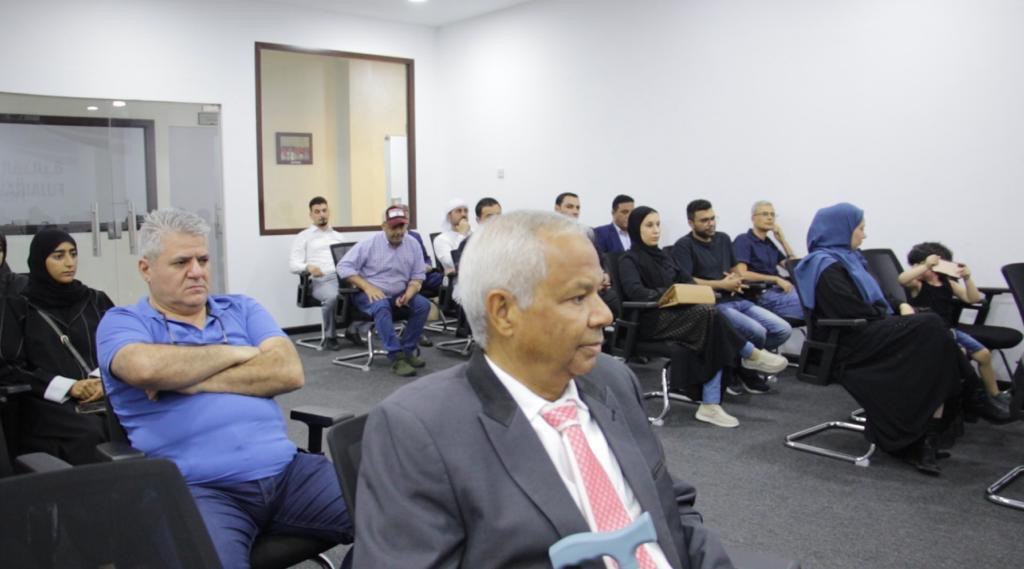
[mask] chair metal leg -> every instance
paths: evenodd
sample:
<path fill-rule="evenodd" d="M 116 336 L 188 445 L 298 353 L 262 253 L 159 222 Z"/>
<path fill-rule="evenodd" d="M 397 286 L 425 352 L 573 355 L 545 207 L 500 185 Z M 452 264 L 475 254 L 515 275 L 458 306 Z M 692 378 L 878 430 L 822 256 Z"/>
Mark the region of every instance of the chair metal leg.
<path fill-rule="evenodd" d="M 1007 376 L 1010 380 L 1012 382 L 1013 375 L 1013 371 L 1010 367 L 1007 359 L 1003 350 L 999 349 L 1000 350 L 991 350 L 999 354 L 1004 364 L 1004 366 L 1007 371 Z"/>
<path fill-rule="evenodd" d="M 468 356 L 472 351 L 474 346 L 476 345 L 474 340 L 471 335 L 469 338 L 446 341 L 437 343 L 434 346 L 436 349 L 453 353 L 463 356 Z"/>
<path fill-rule="evenodd" d="M 864 408 L 858 408 L 850 413 L 850 420 L 856 423 L 861 424 L 865 424 L 867 421 Z"/>
<path fill-rule="evenodd" d="M 372 325 L 368 330 L 366 342 L 366 350 L 351 354 L 337 356 L 332 360 L 332 364 L 357 369 L 366 372 L 370 371 L 371 365 L 374 359 L 375 355 L 387 355 L 381 350 L 374 350 L 373 341 L 375 329 Z M 357 360 L 365 357 L 365 362 L 361 364 L 356 363 L 352 363 L 348 360 Z"/>
<path fill-rule="evenodd" d="M 642 396 L 643 400 L 661 398 L 662 400 L 662 407 L 660 413 L 655 417 L 648 417 L 649 422 L 655 426 L 662 426 L 664 423 L 664 418 L 668 413 L 670 409 L 670 401 L 682 403 L 696 404 L 700 403 L 683 395 L 671 392 L 669 388 L 670 361 L 662 368 L 661 389 L 656 391 L 645 392 Z"/>
<path fill-rule="evenodd" d="M 426 324 L 424 327 L 425 331 L 429 330 L 434 332 L 445 333 L 449 332 L 447 319 L 441 307 L 432 299 L 427 299 L 437 310 L 441 324 L 435 322 Z"/>
<path fill-rule="evenodd" d="M 315 563 L 322 569 L 335 569 L 334 565 L 326 555 L 325 553 L 320 553 L 315 557 L 308 560 L 309 561 Z"/>
<path fill-rule="evenodd" d="M 324 350 L 324 345 L 326 341 L 326 332 L 322 322 L 321 325 L 320 334 L 319 338 L 304 338 L 295 340 L 295 344 L 299 346 L 320 351 Z"/>
<path fill-rule="evenodd" d="M 1024 510 L 1024 501 L 1017 500 L 999 496 L 998 492 L 1008 486 L 1018 478 L 1024 475 L 1024 464 L 1014 468 L 993 484 L 986 489 L 986 498 L 990 501 L 996 504 L 1020 510 Z"/>
<path fill-rule="evenodd" d="M 366 345 L 366 350 L 355 353 L 338 356 L 332 360 L 332 364 L 357 369 L 366 372 L 370 371 L 375 356 L 382 355 L 387 356 L 387 351 L 374 348 L 374 344 L 375 326 L 371 325 L 367 332 Z M 396 334 L 400 336 L 404 332 L 405 322 L 396 323 L 395 328 Z M 365 362 L 361 364 L 357 363 L 352 363 L 348 360 L 357 360 L 365 358 Z"/>
<path fill-rule="evenodd" d="M 861 433 L 865 432 L 865 426 L 841 421 L 830 421 L 797 432 L 786 436 L 785 445 L 790 448 L 841 460 L 852 463 L 857 466 L 866 467 L 870 465 L 870 458 L 876 449 L 875 444 L 870 444 L 869 448 L 866 453 L 860 456 L 852 455 L 829 449 L 800 442 L 800 440 L 815 434 L 832 429 L 846 430 Z"/>

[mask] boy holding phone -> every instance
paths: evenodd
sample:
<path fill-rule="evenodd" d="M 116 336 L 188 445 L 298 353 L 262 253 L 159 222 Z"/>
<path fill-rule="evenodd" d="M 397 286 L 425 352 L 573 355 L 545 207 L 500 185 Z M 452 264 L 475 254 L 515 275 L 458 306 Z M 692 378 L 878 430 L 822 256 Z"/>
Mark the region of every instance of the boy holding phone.
<path fill-rule="evenodd" d="M 983 404 L 983 415 L 994 420 L 1004 421 L 1009 419 L 1010 393 L 999 391 L 992 362 L 991 352 L 973 337 L 957 328 L 954 319 L 954 298 L 971 305 L 981 302 L 984 298 L 973 281 L 969 267 L 965 264 L 952 261 L 952 252 L 939 242 L 924 242 L 914 246 L 908 254 L 908 262 L 912 265 L 899 276 L 899 283 L 907 289 L 909 303 L 916 308 L 926 308 L 942 317 L 953 332 L 957 342 L 973 361 L 978 363 L 979 371 L 987 396 Z"/>

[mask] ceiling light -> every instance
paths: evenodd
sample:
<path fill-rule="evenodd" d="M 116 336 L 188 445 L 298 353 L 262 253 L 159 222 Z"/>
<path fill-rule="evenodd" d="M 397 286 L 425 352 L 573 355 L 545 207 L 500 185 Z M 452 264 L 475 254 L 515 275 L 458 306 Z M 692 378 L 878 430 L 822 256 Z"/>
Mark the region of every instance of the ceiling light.
<path fill-rule="evenodd" d="M 112 106 L 117 108 L 121 108 L 126 106 L 126 102 L 118 100 L 114 100 L 116 101 L 112 101 Z"/>
<path fill-rule="evenodd" d="M 89 111 L 98 111 L 99 109 L 99 107 L 97 106 L 91 105 L 86 107 L 86 109 Z"/>
<path fill-rule="evenodd" d="M 409 0 L 409 2 L 414 3 L 424 3 L 428 1 L 426 0 Z"/>

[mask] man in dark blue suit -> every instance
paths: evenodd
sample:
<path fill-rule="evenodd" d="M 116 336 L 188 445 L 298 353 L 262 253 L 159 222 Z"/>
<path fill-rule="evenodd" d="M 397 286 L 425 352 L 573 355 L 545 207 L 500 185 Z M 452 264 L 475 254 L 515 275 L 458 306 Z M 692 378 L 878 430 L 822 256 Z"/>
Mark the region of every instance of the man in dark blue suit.
<path fill-rule="evenodd" d="M 634 199 L 627 195 L 620 194 L 613 199 L 612 206 L 613 223 L 594 228 L 595 244 L 600 254 L 612 252 L 622 252 L 629 249 L 630 239 L 627 230 L 627 222 L 629 215 L 634 208 Z"/>

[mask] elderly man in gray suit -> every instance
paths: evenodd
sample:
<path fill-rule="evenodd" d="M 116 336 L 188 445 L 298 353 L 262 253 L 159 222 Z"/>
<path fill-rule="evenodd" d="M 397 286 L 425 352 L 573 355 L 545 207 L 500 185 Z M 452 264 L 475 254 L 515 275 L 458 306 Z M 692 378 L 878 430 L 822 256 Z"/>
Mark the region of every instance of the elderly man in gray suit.
<path fill-rule="evenodd" d="M 639 567 L 713 569 L 733 567 L 716 535 L 705 527 L 693 507 L 695 492 L 691 485 L 674 481 L 667 470 L 663 450 L 642 409 L 637 381 L 627 367 L 601 353 L 602 332 L 613 316 L 598 296 L 602 275 L 597 255 L 580 224 L 555 213 L 521 211 L 502 216 L 481 227 L 465 250 L 460 266 L 459 296 L 476 340 L 484 348 L 467 363 L 433 374 L 400 389 L 370 413 L 363 441 L 356 510 L 355 567 L 377 568 L 514 568 L 550 567 L 546 550 L 559 539 L 579 532 L 616 530 L 646 511 L 651 514 L 659 539 L 636 550 Z"/>

